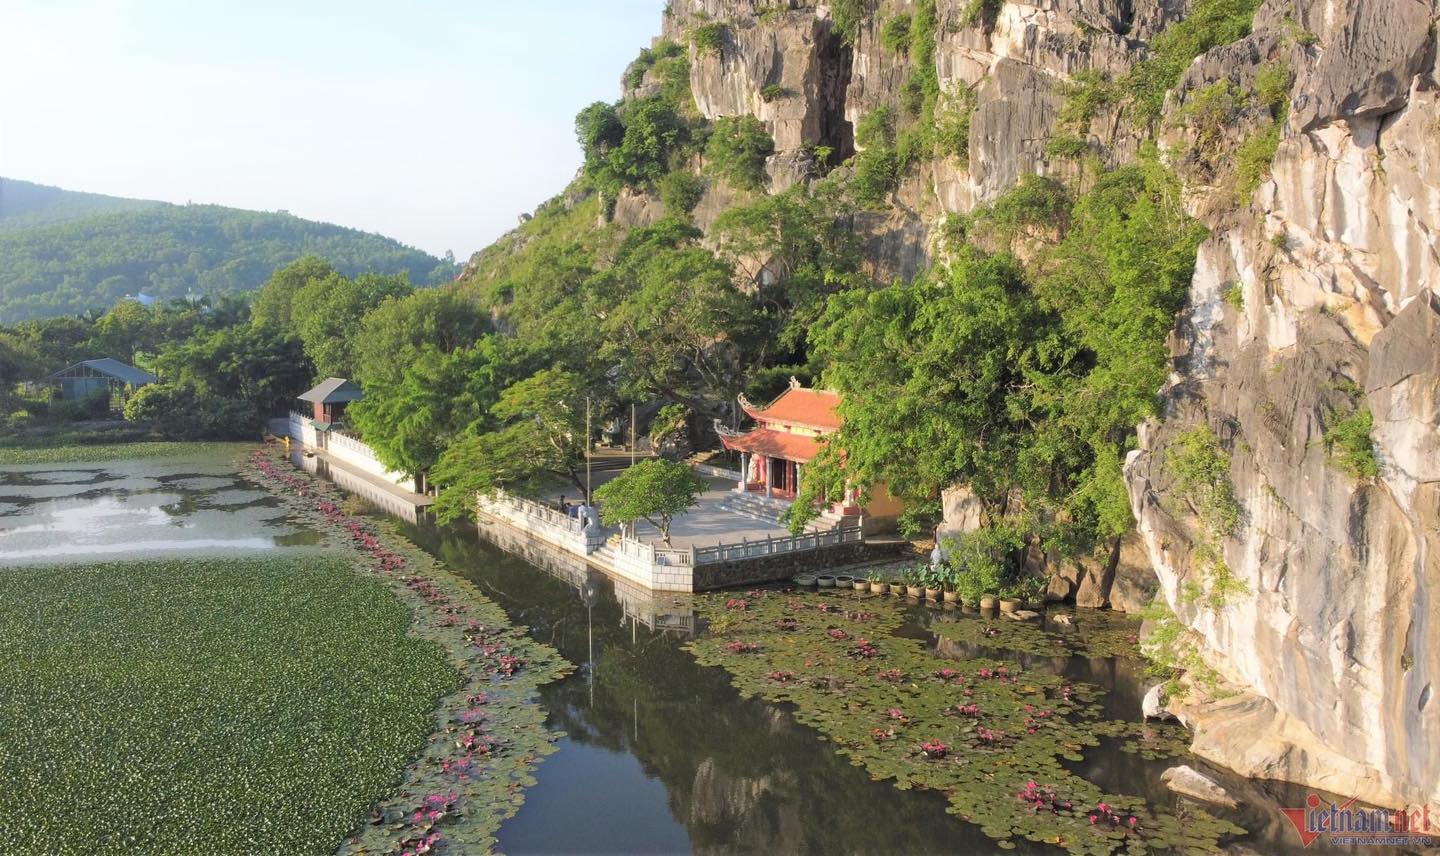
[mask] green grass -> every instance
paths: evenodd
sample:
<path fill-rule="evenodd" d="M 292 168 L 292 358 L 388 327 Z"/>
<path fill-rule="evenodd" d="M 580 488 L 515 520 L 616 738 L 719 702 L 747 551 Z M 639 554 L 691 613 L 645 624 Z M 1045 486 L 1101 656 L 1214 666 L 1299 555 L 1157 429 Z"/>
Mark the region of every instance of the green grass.
<path fill-rule="evenodd" d="M 125 443 L 103 443 L 91 445 L 59 445 L 25 448 L 0 448 L 0 465 L 84 463 L 131 459 L 148 459 L 213 451 L 220 453 L 227 451 L 238 451 L 251 445 L 243 443 L 207 443 L 156 441 Z"/>
<path fill-rule="evenodd" d="M 406 636 L 409 612 L 380 582 L 362 579 L 338 556 L 249 560 L 183 560 L 4 570 L 0 575 L 0 821 L 6 853 L 83 854 L 120 851 L 151 854 L 328 853 L 399 780 L 406 762 L 425 744 L 437 698 L 455 688 L 457 677 L 437 648 Z"/>

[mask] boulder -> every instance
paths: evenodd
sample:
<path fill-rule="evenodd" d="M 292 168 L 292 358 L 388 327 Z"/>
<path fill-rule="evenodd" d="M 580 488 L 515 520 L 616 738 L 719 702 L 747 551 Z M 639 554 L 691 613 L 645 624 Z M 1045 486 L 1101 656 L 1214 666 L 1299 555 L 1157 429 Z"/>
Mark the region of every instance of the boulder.
<path fill-rule="evenodd" d="M 1174 714 L 1165 708 L 1163 698 L 1164 684 L 1156 684 L 1145 693 L 1142 702 L 1142 715 L 1147 719 L 1165 721 L 1176 719 Z"/>
<path fill-rule="evenodd" d="M 1183 796 L 1233 809 L 1238 807 L 1238 803 L 1225 789 L 1208 777 L 1187 765 L 1182 765 L 1165 770 L 1160 779 L 1172 791 Z"/>

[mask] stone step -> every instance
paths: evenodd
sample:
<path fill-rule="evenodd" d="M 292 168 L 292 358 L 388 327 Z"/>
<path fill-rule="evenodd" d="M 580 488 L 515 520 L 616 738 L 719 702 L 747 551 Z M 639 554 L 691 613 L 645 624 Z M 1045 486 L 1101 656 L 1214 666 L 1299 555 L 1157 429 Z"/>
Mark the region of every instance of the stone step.
<path fill-rule="evenodd" d="M 788 509 L 790 504 L 784 501 L 751 494 L 729 493 L 718 504 L 727 511 L 775 525 Z"/>

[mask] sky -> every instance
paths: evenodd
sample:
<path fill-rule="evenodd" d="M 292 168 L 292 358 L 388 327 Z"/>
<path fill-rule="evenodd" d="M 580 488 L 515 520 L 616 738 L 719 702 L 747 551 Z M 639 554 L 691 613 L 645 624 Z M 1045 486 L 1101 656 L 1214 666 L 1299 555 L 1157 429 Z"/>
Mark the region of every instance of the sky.
<path fill-rule="evenodd" d="M 563 189 L 581 164 L 572 118 L 590 102 L 617 100 L 624 66 L 659 33 L 663 0 L 414 0 L 400 3 L 365 0 L 0 0 L 0 176 L 109 195 L 275 210 L 384 234 L 437 255 L 451 249 L 461 261 L 516 225 L 517 217 Z"/>

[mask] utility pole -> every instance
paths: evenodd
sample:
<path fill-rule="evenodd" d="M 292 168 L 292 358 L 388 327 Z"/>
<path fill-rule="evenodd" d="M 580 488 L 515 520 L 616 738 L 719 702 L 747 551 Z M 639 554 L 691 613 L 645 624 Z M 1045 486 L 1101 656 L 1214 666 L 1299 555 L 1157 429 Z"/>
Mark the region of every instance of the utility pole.
<path fill-rule="evenodd" d="M 631 427 L 631 464 L 633 467 L 636 462 L 636 405 L 632 402 Z"/>
<path fill-rule="evenodd" d="M 586 402 L 586 435 L 585 452 L 586 474 L 586 505 L 591 505 L 591 482 L 592 478 L 591 455 L 591 399 L 587 395 Z"/>

